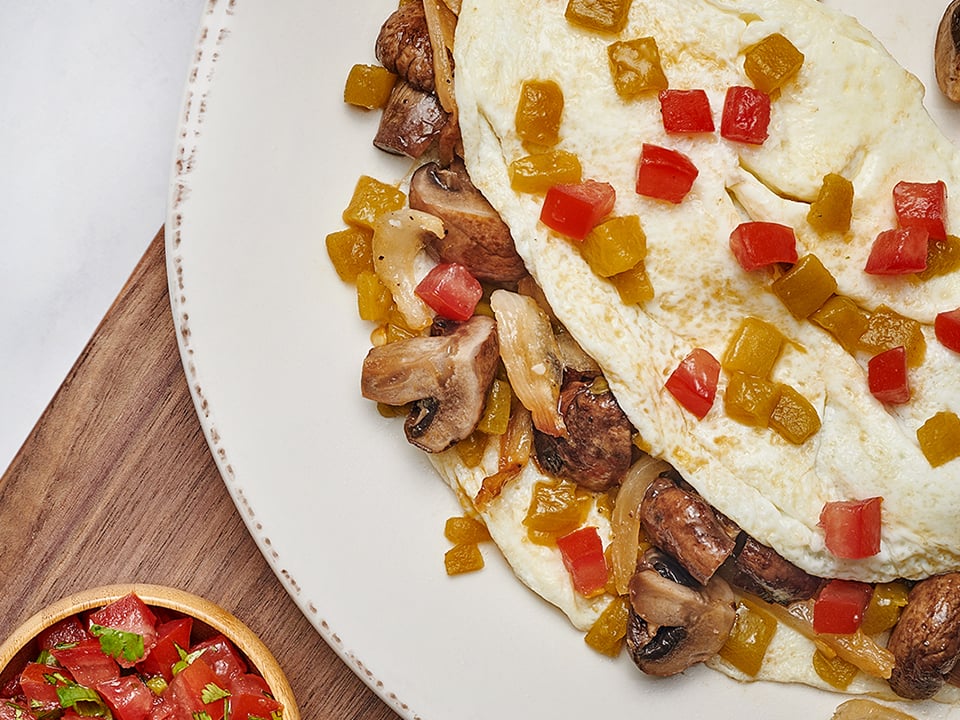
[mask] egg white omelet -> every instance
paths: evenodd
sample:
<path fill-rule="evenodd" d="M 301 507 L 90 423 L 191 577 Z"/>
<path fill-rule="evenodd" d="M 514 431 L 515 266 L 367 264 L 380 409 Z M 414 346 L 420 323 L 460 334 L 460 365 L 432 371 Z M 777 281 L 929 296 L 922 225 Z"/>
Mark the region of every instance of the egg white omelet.
<path fill-rule="evenodd" d="M 960 358 L 937 342 L 931 325 L 936 313 L 960 306 L 960 279 L 957 272 L 924 281 L 866 275 L 863 270 L 874 237 L 897 224 L 890 194 L 898 181 L 943 181 L 952 192 L 947 215 L 960 218 L 960 155 L 924 111 L 922 88 L 857 21 L 810 0 L 634 0 L 622 38 L 655 37 L 671 87 L 706 89 L 717 121 L 727 87 L 750 84 L 743 71 L 744 50 L 774 32 L 782 33 L 806 56 L 799 74 L 774 98 L 769 137 L 761 147 L 728 142 L 717 133 L 679 136 L 664 133 L 656 94 L 625 102 L 615 92 L 606 57 L 611 37 L 576 28 L 564 18 L 565 0 L 464 0 L 459 17 L 455 47 L 456 91 L 466 164 L 473 181 L 510 227 L 518 250 L 558 318 L 601 367 L 619 403 L 653 455 L 667 460 L 716 508 L 753 537 L 813 575 L 875 582 L 928 576 L 960 568 L 960 459 L 933 469 L 919 448 L 915 430 L 937 411 L 960 412 Z M 514 128 L 520 85 L 528 79 L 552 79 L 565 91 L 559 147 L 578 155 L 586 177 L 610 183 L 618 190 L 614 215 L 638 214 L 647 238 L 646 267 L 657 295 L 643 306 L 625 306 L 612 285 L 594 274 L 571 242 L 539 223 L 542 196 L 516 193 L 510 186 L 508 164 L 527 154 Z M 883 304 L 922 323 L 927 349 L 922 364 L 910 370 L 911 401 L 887 408 L 867 391 L 865 359 L 852 357 L 828 334 L 808 321 L 797 321 L 769 290 L 770 274 L 743 272 L 729 249 L 730 230 L 748 219 L 783 223 L 796 229 L 799 254 L 815 253 L 838 281 L 838 291 L 870 311 Z M 776 326 L 789 339 L 773 371 L 773 379 L 791 385 L 813 404 L 823 424 L 815 436 L 797 447 L 771 431 L 741 425 L 722 412 L 723 376 L 714 407 L 701 422 L 682 409 L 664 388 L 665 380 L 694 346 L 720 357 L 743 318 L 757 316 Z M 532 462 L 480 514 L 518 577 L 586 630 L 610 600 L 606 597 L 587 599 L 575 593 L 556 549 L 531 543 L 522 524 L 534 483 L 545 478 Z M 827 501 L 883 497 L 881 552 L 863 560 L 842 560 L 827 551 L 818 518 Z M 679 207 L 636 195 L 637 158 L 644 141 L 676 149 L 690 157 L 700 174 Z M 855 190 L 852 227 L 843 238 L 814 233 L 805 218 L 825 174 L 833 172 L 852 180 Z M 758 677 L 827 687 L 809 664 L 812 643 L 781 625 Z M 490 448 L 481 467 L 467 469 L 453 450 L 430 458 L 469 509 L 484 478 L 497 470 L 496 449 Z M 859 676 L 849 690 L 893 697 L 885 682 Z M 609 542 L 609 520 L 595 507 L 589 520 Z M 958 689 L 947 686 L 937 699 L 957 701 Z M 747 680 L 720 659 L 710 665 Z"/>

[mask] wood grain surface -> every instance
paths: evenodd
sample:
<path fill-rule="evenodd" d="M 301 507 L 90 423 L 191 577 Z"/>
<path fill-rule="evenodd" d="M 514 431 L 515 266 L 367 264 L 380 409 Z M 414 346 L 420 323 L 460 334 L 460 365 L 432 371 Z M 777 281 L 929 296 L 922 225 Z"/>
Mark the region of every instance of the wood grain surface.
<path fill-rule="evenodd" d="M 229 497 L 201 431 L 179 359 L 167 290 L 161 229 L 8 470 L 0 478 L 0 577 L 4 586 L 0 602 L 0 635 L 4 636 L 44 606 L 80 589 L 122 582 L 147 582 L 177 587 L 200 595 L 231 611 L 261 637 L 286 671 L 303 718 L 385 720 L 399 717 L 348 669 L 301 614 L 258 550 Z"/>

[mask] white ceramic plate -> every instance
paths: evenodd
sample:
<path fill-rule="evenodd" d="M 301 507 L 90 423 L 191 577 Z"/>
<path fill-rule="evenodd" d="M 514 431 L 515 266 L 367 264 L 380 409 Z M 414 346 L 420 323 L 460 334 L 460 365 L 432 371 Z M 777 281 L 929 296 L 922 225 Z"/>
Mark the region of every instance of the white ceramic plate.
<path fill-rule="evenodd" d="M 259 546 L 303 612 L 346 662 L 404 717 L 455 720 L 502 718 L 558 718 L 653 716 L 732 718 L 828 718 L 841 698 L 798 687 L 742 685 L 699 668 L 675 679 L 654 681 L 639 674 L 625 655 L 614 661 L 591 652 L 563 617 L 520 585 L 489 547 L 485 571 L 452 579 L 445 576 L 443 522 L 460 508 L 421 454 L 404 441 L 399 423 L 384 420 L 358 393 L 360 363 L 369 346 L 369 328 L 356 317 L 354 290 L 338 281 L 325 254 L 324 235 L 343 226 L 339 217 L 361 173 L 396 182 L 409 165 L 371 148 L 377 118 L 342 104 L 343 82 L 352 63 L 374 62 L 373 39 L 396 0 L 212 0 L 203 13 L 193 70 L 187 86 L 173 176 L 166 239 L 173 311 L 187 375 L 202 423 L 226 483 Z M 832 1 L 862 19 L 929 88 L 928 105 L 941 124 L 960 138 L 958 112 L 938 95 L 933 78 L 931 42 L 946 0 L 878 4 L 873 0 Z"/>

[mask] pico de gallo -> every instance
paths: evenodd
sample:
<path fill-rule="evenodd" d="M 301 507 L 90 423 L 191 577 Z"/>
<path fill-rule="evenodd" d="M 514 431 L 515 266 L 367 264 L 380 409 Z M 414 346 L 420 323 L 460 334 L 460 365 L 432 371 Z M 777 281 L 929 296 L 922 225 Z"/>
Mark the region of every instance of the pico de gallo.
<path fill-rule="evenodd" d="M 161 608 L 149 607 L 137 595 L 129 594 L 97 610 L 72 615 L 41 632 L 36 641 L 36 655 L 0 688 L 0 720 L 75 720 L 92 717 L 113 720 L 282 720 L 283 707 L 273 696 L 265 680 L 249 664 L 237 647 L 222 634 L 195 638 L 193 618 Z"/>

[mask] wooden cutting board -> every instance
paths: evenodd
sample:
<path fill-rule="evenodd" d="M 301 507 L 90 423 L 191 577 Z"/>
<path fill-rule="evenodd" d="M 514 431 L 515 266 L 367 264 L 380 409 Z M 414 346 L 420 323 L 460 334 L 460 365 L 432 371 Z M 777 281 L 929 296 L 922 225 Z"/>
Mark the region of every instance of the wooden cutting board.
<path fill-rule="evenodd" d="M 179 359 L 167 289 L 161 229 L 0 482 L 0 636 L 4 637 L 25 619 L 48 604 L 78 590 L 112 583 L 143 582 L 174 586 L 208 598 L 235 614 L 263 639 L 283 667 L 293 689 L 303 718 L 397 719 L 396 713 L 355 676 L 314 630 L 284 590 L 249 535 L 222 482 L 199 425 Z"/>

